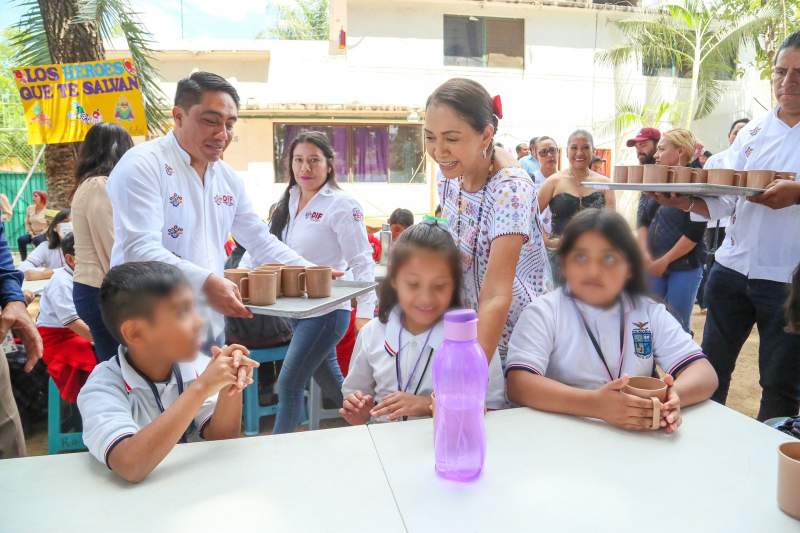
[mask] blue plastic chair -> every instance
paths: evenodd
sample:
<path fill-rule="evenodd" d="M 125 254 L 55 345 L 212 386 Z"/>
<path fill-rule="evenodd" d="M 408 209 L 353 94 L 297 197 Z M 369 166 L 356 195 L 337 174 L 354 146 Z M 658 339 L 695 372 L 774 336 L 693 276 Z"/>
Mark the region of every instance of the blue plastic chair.
<path fill-rule="evenodd" d="M 52 378 L 50 377 L 48 391 L 48 454 L 56 454 L 66 451 L 78 451 L 86 448 L 82 439 L 82 432 L 61 433 L 61 411 L 62 401 L 58 390 Z"/>
<path fill-rule="evenodd" d="M 244 404 L 243 408 L 244 416 L 244 434 L 248 436 L 259 435 L 260 421 L 261 417 L 271 416 L 277 414 L 279 404 L 261 405 L 259 398 L 258 383 L 259 385 L 259 368 L 253 370 L 253 376 L 254 384 L 244 389 Z M 257 349 L 251 349 L 249 357 L 254 360 L 262 364 L 271 362 L 275 362 L 284 360 L 288 349 L 288 344 L 281 346 Z"/>

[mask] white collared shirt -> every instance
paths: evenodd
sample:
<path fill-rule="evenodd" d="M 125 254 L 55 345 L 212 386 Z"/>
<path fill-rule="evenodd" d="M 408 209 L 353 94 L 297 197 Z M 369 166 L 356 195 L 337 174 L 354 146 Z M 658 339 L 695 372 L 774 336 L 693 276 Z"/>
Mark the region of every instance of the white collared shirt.
<path fill-rule="evenodd" d="M 378 318 L 373 319 L 361 329 L 357 338 L 347 376 L 342 387 L 342 392 L 345 397 L 357 391 L 374 396 L 376 404 L 392 393 L 398 391 L 397 367 L 399 364 L 402 387 L 408 386 L 407 393 L 428 396 L 433 392 L 432 367 L 434 354 L 444 340 L 444 331 L 443 322 L 439 321 L 433 328 L 416 335 L 411 334 L 402 325 L 400 308 L 396 307 L 390 314 L 386 324 L 381 323 Z M 506 408 L 504 382 L 499 356 L 495 354 L 489 368 L 489 385 L 487 391 L 487 407 L 494 409 Z M 386 421 L 385 416 L 372 421 Z"/>
<path fill-rule="evenodd" d="M 374 261 L 372 257 L 372 248 L 368 241 L 362 208 L 354 198 L 345 192 L 325 184 L 301 211 L 297 213 L 300 195 L 299 186 L 294 186 L 290 189 L 289 206 L 289 219 L 283 232 L 282 239 L 288 246 L 313 264 L 330 267 L 336 270 L 345 272 L 344 280 L 354 280 L 374 283 Z M 358 297 L 357 317 L 370 319 L 374 317 L 377 298 L 374 291 L 370 291 Z M 243 268 L 252 268 L 259 265 L 247 251 L 239 265 Z M 349 301 L 342 304 L 339 309 L 351 309 Z"/>
<path fill-rule="evenodd" d="M 158 260 L 177 266 L 186 274 L 198 296 L 207 277 L 212 273 L 222 276 L 226 257 L 224 246 L 230 232 L 261 263 L 310 264 L 269 233 L 266 225 L 255 212 L 241 180 L 234 170 L 222 160 L 209 164 L 202 181 L 190 164 L 190 155 L 179 145 L 173 131 L 164 136 L 138 145 L 127 151 L 110 174 L 107 189 L 113 208 L 115 239 L 111 260 L 112 266 L 128 262 Z M 219 314 L 210 312 L 215 337 L 224 329 L 224 322 Z"/>
<path fill-rule="evenodd" d="M 49 248 L 49 241 L 44 241 L 38 245 L 27 257 L 25 261 L 21 262 L 16 269 L 24 273 L 36 270 L 56 269 L 65 266 L 63 253 L 59 245 L 54 249 Z"/>
<path fill-rule="evenodd" d="M 663 305 L 648 298 L 640 297 L 633 301 L 627 297 L 608 309 L 596 308 L 569 297 L 562 287 L 535 300 L 523 311 L 512 336 L 506 361 L 506 374 L 513 370 L 525 370 L 577 388 L 594 390 L 623 375 L 651 376 L 656 364 L 674 376 L 694 361 L 705 357 L 701 349 Z M 582 312 L 589 327 L 599 344 L 611 375 L 595 350 L 576 307 Z M 624 305 L 623 336 L 624 349 L 620 350 L 620 305 Z"/>
<path fill-rule="evenodd" d="M 731 216 L 725 240 L 715 254 L 715 260 L 722 265 L 750 278 L 788 283 L 800 259 L 800 205 L 777 210 L 748 201 L 742 196 L 724 196 L 717 198 L 704 198 L 709 210 L 711 220 Z M 791 128 L 777 116 L 777 107 L 762 118 L 751 122 L 742 129 L 731 147 L 724 152 L 723 167 L 739 170 L 768 170 L 794 172 L 800 176 L 800 123 Z"/>
<path fill-rule="evenodd" d="M 41 298 L 37 326 L 52 328 L 64 328 L 79 318 L 73 301 L 73 270 L 68 266 L 55 269 L 52 277 L 44 289 Z"/>
<path fill-rule="evenodd" d="M 89 451 L 97 460 L 108 465 L 108 455 L 119 442 L 136 434 L 159 416 L 161 412 L 150 384 L 155 387 L 164 410 L 168 409 L 179 397 L 179 388 L 176 373 L 172 373 L 168 382 L 153 382 L 128 362 L 126 347 L 120 346 L 118 355 L 97 365 L 92 372 L 78 395 L 77 404 L 83 421 L 83 440 Z M 199 353 L 194 361 L 177 364 L 184 392 L 205 369 L 211 359 Z M 187 441 L 199 441 L 201 430 L 210 419 L 216 406 L 217 394 L 205 400 L 194 418 L 193 430 L 187 433 Z"/>

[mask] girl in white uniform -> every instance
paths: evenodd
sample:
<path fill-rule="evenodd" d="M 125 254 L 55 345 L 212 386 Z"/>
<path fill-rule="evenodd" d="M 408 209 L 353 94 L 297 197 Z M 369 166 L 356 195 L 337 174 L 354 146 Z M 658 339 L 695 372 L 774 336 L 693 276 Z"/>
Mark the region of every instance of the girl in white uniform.
<path fill-rule="evenodd" d="M 669 385 L 667 402 L 663 403 L 660 426 L 668 432 L 675 431 L 681 423 L 680 408 L 708 399 L 717 387 L 717 376 L 700 348 L 665 307 L 646 296 L 641 254 L 626 222 L 620 215 L 608 210 L 589 209 L 576 215 L 562 234 L 558 256 L 567 285 L 536 300 L 523 311 L 511 338 L 506 368 L 509 400 L 518 404 L 548 411 L 602 419 L 617 427 L 633 430 L 647 430 L 652 423 L 653 407 L 652 402 L 621 392 L 630 376 L 651 376 L 658 365 L 667 373 L 663 380 Z"/>
<path fill-rule="evenodd" d="M 380 288 L 379 316 L 364 326 L 358 337 L 348 375 L 343 384 L 342 393 L 345 398 L 340 413 L 350 424 L 361 424 L 371 421 L 392 421 L 416 417 L 430 416 L 432 386 L 431 366 L 435 351 L 443 340 L 443 314 L 451 308 L 460 307 L 462 276 L 459 253 L 447 228 L 430 216 L 425 221 L 404 231 L 393 247 L 388 274 Z M 504 407 L 504 390 L 499 357 L 493 357 L 490 364 L 492 378 L 487 396 L 487 406 L 492 408 Z"/>
<path fill-rule="evenodd" d="M 270 231 L 293 250 L 314 264 L 345 272 L 344 278 L 367 282 L 374 282 L 374 263 L 361 207 L 355 199 L 341 190 L 336 183 L 333 164 L 334 153 L 325 135 L 318 132 L 306 132 L 299 135 L 289 147 L 289 183 L 271 218 Z M 338 403 L 342 403 L 341 390 L 343 379 L 336 356 L 335 347 L 344 335 L 350 322 L 351 309 L 349 300 L 338 309 L 314 317 L 293 321 L 293 336 L 279 376 L 277 386 L 280 402 L 273 433 L 293 432 L 301 422 L 304 388 L 313 375 L 325 393 Z M 357 330 L 374 317 L 376 301 L 375 293 L 371 291 L 357 298 L 356 325 Z"/>
<path fill-rule="evenodd" d="M 53 275 L 53 270 L 67 266 L 61 248 L 61 238 L 72 231 L 72 227 L 69 208 L 58 212 L 49 225 L 45 233 L 46 240 L 38 245 L 30 255 L 16 267 L 25 275 L 27 281 L 50 279 Z"/>

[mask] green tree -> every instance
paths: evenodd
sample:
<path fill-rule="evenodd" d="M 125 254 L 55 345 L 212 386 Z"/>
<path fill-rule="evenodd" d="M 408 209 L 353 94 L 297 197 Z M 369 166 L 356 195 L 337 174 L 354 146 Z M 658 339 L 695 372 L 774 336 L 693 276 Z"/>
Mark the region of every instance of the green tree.
<path fill-rule="evenodd" d="M 680 74 L 689 79 L 689 97 L 683 122 L 686 128 L 691 128 L 693 121 L 711 113 L 721 99 L 721 87 L 716 78 L 725 75 L 730 77 L 735 75 L 738 62 L 738 53 L 742 47 L 753 43 L 771 19 L 772 7 L 764 7 L 752 13 L 746 13 L 736 18 L 724 17 L 726 10 L 723 0 L 708 2 L 701 0 L 684 0 L 680 2 L 662 6 L 659 13 L 653 17 L 646 15 L 620 20 L 616 24 L 626 39 L 624 44 L 598 54 L 599 61 L 615 66 L 621 66 L 632 60 L 661 67 L 672 67 L 674 76 Z"/>
<path fill-rule="evenodd" d="M 270 37 L 278 39 L 293 40 L 327 40 L 329 36 L 329 0 L 297 0 L 294 6 L 278 5 L 278 22 L 276 27 L 260 32 L 256 38 Z"/>
<path fill-rule="evenodd" d="M 17 26 L 18 32 L 11 42 L 15 52 L 15 63 L 20 66 L 91 61 L 105 58 L 104 38 L 109 39 L 119 31 L 126 40 L 132 57 L 137 67 L 142 90 L 149 130 L 154 133 L 165 131 L 168 125 L 164 96 L 157 83 L 157 74 L 151 64 L 150 35 L 141 23 L 127 0 L 17 0 L 18 5 L 26 9 Z M 69 206 L 69 196 L 74 185 L 73 172 L 78 143 L 48 144 L 45 153 L 45 162 L 49 199 L 55 209 Z"/>

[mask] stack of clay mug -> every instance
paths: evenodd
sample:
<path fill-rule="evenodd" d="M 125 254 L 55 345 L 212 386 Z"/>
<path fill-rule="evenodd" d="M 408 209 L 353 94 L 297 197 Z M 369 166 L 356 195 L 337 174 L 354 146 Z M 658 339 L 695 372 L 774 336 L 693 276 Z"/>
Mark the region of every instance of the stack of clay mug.
<path fill-rule="evenodd" d="M 732 186 L 763 189 L 775 179 L 794 179 L 797 174 L 786 172 L 779 172 L 768 170 L 737 171 L 729 169 L 712 169 L 708 170 L 679 166 L 654 165 L 615 166 L 613 179 L 615 183 L 623 183 L 664 184 L 668 183 L 685 184 L 703 184 Z"/>
<path fill-rule="evenodd" d="M 311 267 L 277 264 L 266 264 L 252 269 L 237 268 L 225 270 L 224 274 L 226 278 L 235 283 L 238 287 L 244 303 L 256 306 L 267 306 L 275 304 L 278 298 L 285 297 L 292 297 L 325 298 L 331 296 L 332 284 L 332 268 L 316 266 Z"/>

